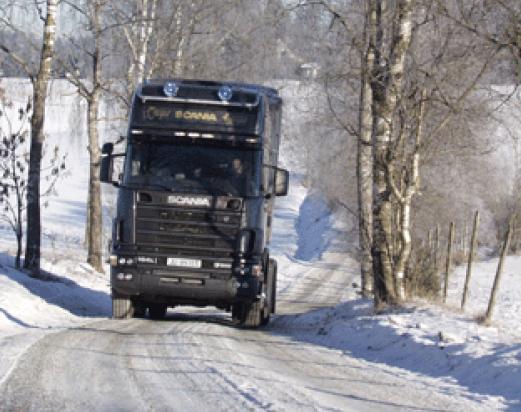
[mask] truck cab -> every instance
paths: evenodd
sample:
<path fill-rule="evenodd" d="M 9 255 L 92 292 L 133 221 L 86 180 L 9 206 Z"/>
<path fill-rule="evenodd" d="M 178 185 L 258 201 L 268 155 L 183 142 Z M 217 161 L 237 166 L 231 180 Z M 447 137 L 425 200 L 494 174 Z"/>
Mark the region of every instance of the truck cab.
<path fill-rule="evenodd" d="M 287 195 L 288 188 L 288 172 L 278 167 L 282 101 L 275 89 L 251 84 L 174 79 L 143 82 L 135 92 L 131 109 L 125 150 L 114 154 L 114 144 L 106 143 L 102 148 L 101 181 L 118 186 L 116 215 L 113 222 L 110 262 L 113 318 L 126 318 L 148 314 L 153 318 L 163 318 L 168 308 L 181 305 L 214 306 L 231 312 L 234 322 L 244 327 L 255 327 L 267 324 L 276 307 L 277 264 L 269 255 L 275 197 Z M 114 160 L 123 156 L 123 173 L 114 180 Z"/>

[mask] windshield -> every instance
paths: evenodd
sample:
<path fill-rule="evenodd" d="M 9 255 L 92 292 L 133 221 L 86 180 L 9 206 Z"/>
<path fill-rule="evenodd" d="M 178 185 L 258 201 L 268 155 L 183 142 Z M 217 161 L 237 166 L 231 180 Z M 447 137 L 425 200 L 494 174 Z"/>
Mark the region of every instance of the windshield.
<path fill-rule="evenodd" d="M 147 186 L 174 191 L 234 196 L 253 196 L 258 195 L 260 183 L 255 165 L 260 162 L 260 152 L 251 150 L 243 150 L 235 148 L 152 142 L 134 142 L 129 147 L 124 176 L 125 184 L 132 185 Z"/>

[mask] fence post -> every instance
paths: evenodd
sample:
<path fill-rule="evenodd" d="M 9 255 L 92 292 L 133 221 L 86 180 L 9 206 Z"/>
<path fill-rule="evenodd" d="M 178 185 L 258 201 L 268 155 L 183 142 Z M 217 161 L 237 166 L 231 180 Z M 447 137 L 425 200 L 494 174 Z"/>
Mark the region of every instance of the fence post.
<path fill-rule="evenodd" d="M 479 222 L 479 211 L 476 211 L 475 213 L 472 232 L 471 239 L 470 247 L 468 257 L 468 261 L 465 281 L 462 299 L 461 304 L 461 308 L 463 311 L 467 300 L 468 290 L 469 285 L 471 277 L 473 258 L 474 260 L 475 249 L 477 241 L 477 233 Z"/>
<path fill-rule="evenodd" d="M 465 220 L 464 227 L 462 235 L 462 251 L 464 256 L 466 256 L 467 252 L 467 235 L 468 223 L 466 219 Z"/>
<path fill-rule="evenodd" d="M 439 224 L 436 225 L 435 234 L 435 242 L 434 261 L 434 265 L 436 269 L 437 272 L 438 270 L 438 263 L 439 247 L 439 243 L 440 235 L 439 237 L 440 228 Z"/>
<path fill-rule="evenodd" d="M 443 302 L 446 303 L 448 289 L 449 273 L 452 261 L 452 246 L 454 238 L 455 225 L 454 222 L 450 222 L 449 235 L 448 240 L 447 253 L 445 269 L 444 291 L 443 298 Z"/>
<path fill-rule="evenodd" d="M 508 251 L 510 242 L 513 223 L 513 219 L 510 219 L 509 226 L 506 235 L 496 273 L 493 286 L 490 297 L 486 314 L 483 320 L 483 324 L 487 325 L 491 324 L 497 293 L 501 279 L 502 272 L 504 260 Z"/>

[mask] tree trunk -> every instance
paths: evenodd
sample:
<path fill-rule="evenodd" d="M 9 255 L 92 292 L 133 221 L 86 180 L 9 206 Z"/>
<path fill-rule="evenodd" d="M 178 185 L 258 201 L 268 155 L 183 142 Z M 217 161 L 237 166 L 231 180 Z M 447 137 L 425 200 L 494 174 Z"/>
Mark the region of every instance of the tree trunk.
<path fill-rule="evenodd" d="M 137 24 L 131 31 L 127 31 L 123 28 L 127 41 L 132 52 L 132 59 L 127 72 L 127 97 L 130 106 L 134 91 L 137 85 L 145 80 L 147 72 L 147 65 L 149 42 L 154 30 L 156 15 L 157 0 L 140 0 L 138 8 L 139 17 Z"/>
<path fill-rule="evenodd" d="M 40 178 L 42 153 L 45 136 L 43 130 L 45 115 L 45 104 L 48 85 L 51 74 L 55 41 L 57 0 L 47 0 L 47 12 L 44 27 L 43 43 L 39 69 L 36 80 L 33 84 L 33 114 L 31 118 L 31 135 L 30 156 L 28 176 L 27 205 L 27 232 L 24 268 L 28 270 L 32 276 L 40 276 L 41 219 L 40 212 Z"/>
<path fill-rule="evenodd" d="M 84 245 L 83 244 L 84 248 L 88 249 L 89 245 L 90 222 L 90 215 L 88 212 L 85 221 L 86 225 L 85 226 Z M 87 204 L 89 208 L 91 203 L 90 198 L 90 191 L 88 191 L 87 194 Z"/>
<path fill-rule="evenodd" d="M 19 222 L 17 226 L 16 236 L 17 242 L 17 251 L 15 261 L 15 267 L 16 269 L 20 269 L 21 261 L 22 241 L 22 233 L 21 222 Z"/>
<path fill-rule="evenodd" d="M 146 76 L 147 70 L 146 71 L 147 63 L 149 42 L 154 30 L 156 12 L 157 0 L 146 0 L 142 0 L 140 31 L 138 41 L 138 55 L 136 79 L 136 84 L 144 81 Z"/>
<path fill-rule="evenodd" d="M 474 257 L 477 240 L 477 232 L 479 224 L 479 211 L 475 211 L 470 247 L 469 251 L 467 268 L 463 294 L 461 304 L 461 309 L 464 310 L 466 304 L 469 287 L 471 277 L 472 273 L 472 265 Z"/>
<path fill-rule="evenodd" d="M 447 248 L 447 252 L 445 270 L 444 288 L 443 295 L 443 301 L 445 304 L 447 300 L 448 290 L 449 278 L 452 262 L 452 246 L 454 241 L 454 237 L 455 227 L 454 222 L 450 222 L 448 241 Z"/>
<path fill-rule="evenodd" d="M 148 47 L 148 40 L 147 38 L 148 26 L 150 23 L 148 20 L 148 0 L 142 0 L 141 8 L 139 40 L 139 51 L 136 68 L 136 83 L 143 81 L 146 67 L 146 63 Z"/>
<path fill-rule="evenodd" d="M 372 231 L 373 221 L 372 215 L 373 199 L 372 191 L 373 179 L 372 145 L 373 123 L 372 105 L 373 101 L 370 77 L 374 63 L 374 45 L 371 39 L 374 35 L 374 26 L 375 12 L 374 7 L 369 7 L 365 28 L 366 33 L 367 49 L 362 57 L 363 61 L 360 97 L 359 122 L 359 132 L 357 162 L 358 207 L 359 221 L 359 241 L 360 253 L 362 294 L 367 297 L 371 295 L 373 290 L 373 267 L 371 250 L 373 237 Z"/>
<path fill-rule="evenodd" d="M 100 164 L 101 154 L 99 149 L 98 132 L 97 128 L 98 124 L 99 92 L 95 91 L 88 103 L 88 123 L 89 145 L 90 164 L 89 177 L 89 199 L 88 212 L 89 220 L 88 247 L 88 254 L 87 261 L 93 268 L 99 272 L 103 272 L 102 259 L 102 215 L 101 194 L 100 173 Z"/>
<path fill-rule="evenodd" d="M 376 121 L 374 148 L 374 204 L 373 215 L 374 219 L 373 228 L 373 266 L 375 282 L 375 308 L 379 308 L 384 304 L 395 304 L 397 300 L 393 262 L 393 245 L 392 218 L 393 210 L 392 191 L 388 183 L 395 176 L 392 161 L 391 145 L 395 111 L 402 94 L 402 83 L 406 56 L 412 35 L 412 0 L 400 0 L 397 7 L 396 16 L 390 51 L 389 65 L 384 67 L 376 60 L 375 69 L 376 75 L 372 82 L 374 99 L 374 104 L 373 108 Z M 382 22 L 380 17 L 377 23 L 380 27 L 376 30 L 381 31 Z M 376 0 L 377 4 L 381 8 L 381 0 Z M 379 54 L 384 50 L 380 49 Z"/>
<path fill-rule="evenodd" d="M 513 219 L 511 219 L 508 227 L 501 253 L 490 297 L 486 313 L 483 320 L 483 324 L 487 325 L 491 324 L 497 295 L 502 275 L 504 261 L 506 256 L 507 256 L 513 227 Z"/>
<path fill-rule="evenodd" d="M 371 81 L 373 100 L 373 125 L 374 129 L 373 153 L 373 241 L 371 250 L 373 267 L 374 299 L 375 309 L 380 309 L 384 304 L 394 300 L 394 287 L 391 255 L 392 241 L 391 227 L 392 213 L 390 201 L 390 192 L 387 187 L 385 165 L 388 148 L 390 141 L 390 130 L 389 123 L 383 117 L 388 111 L 384 110 L 386 106 L 387 85 L 384 81 L 385 71 L 381 66 L 381 57 L 383 50 L 382 0 L 370 0 L 371 16 L 374 12 L 374 21 L 372 17 L 370 31 L 374 33 L 375 57 Z"/>
<path fill-rule="evenodd" d="M 16 195 L 17 199 L 16 208 L 16 227 L 17 251 L 15 261 L 15 268 L 20 270 L 21 263 L 22 245 L 23 233 L 22 220 L 23 216 L 22 203 L 22 195 L 20 191 L 19 185 L 16 185 Z"/>
<path fill-rule="evenodd" d="M 398 256 L 395 270 L 396 290 L 398 300 L 402 302 L 406 300 L 405 277 L 405 270 L 411 254 L 411 208 L 413 196 L 418 192 L 420 181 L 419 169 L 420 163 L 420 153 L 426 94 L 425 90 L 421 92 L 421 97 L 417 119 L 417 125 L 415 133 L 415 144 L 414 149 L 410 163 L 410 172 L 407 173 L 407 178 L 403 179 L 405 188 L 403 197 L 400 193 L 395 193 L 399 200 L 401 213 L 399 227 L 399 233 L 401 241 L 401 247 Z"/>
<path fill-rule="evenodd" d="M 176 56 L 173 66 L 173 73 L 175 78 L 181 76 L 182 70 L 184 66 L 184 61 L 183 63 L 184 55 L 184 47 L 183 24 L 183 11 L 182 6 L 180 3 L 175 13 L 177 45 Z"/>
<path fill-rule="evenodd" d="M 195 5 L 193 0 L 188 3 L 188 9 L 184 11 L 181 3 L 179 5 L 175 15 L 176 21 L 176 32 L 177 42 L 176 57 L 173 68 L 175 77 L 181 77 L 186 68 L 186 60 L 185 51 L 189 45 L 190 39 L 193 33 L 195 25 Z"/>
<path fill-rule="evenodd" d="M 439 238 L 440 227 L 438 223 L 436 226 L 435 232 L 434 247 L 434 265 L 436 272 L 438 271 L 439 263 L 439 256 L 440 236 Z"/>
<path fill-rule="evenodd" d="M 375 308 L 380 308 L 385 303 L 396 304 L 396 296 L 395 292 L 392 259 L 393 254 L 392 245 L 392 206 L 389 192 L 387 190 L 386 185 L 381 183 L 381 176 L 375 178 L 376 193 L 374 211 L 373 236 L 373 242 L 372 253 L 373 259 Z M 379 162 L 375 162 L 375 175 L 381 174 Z"/>
<path fill-rule="evenodd" d="M 100 166 L 101 154 L 99 146 L 98 127 L 98 120 L 100 93 L 99 77 L 101 74 L 101 61 L 100 38 L 101 34 L 99 25 L 100 3 L 96 3 L 94 12 L 93 19 L 94 42 L 93 65 L 93 91 L 87 99 L 88 107 L 88 127 L 90 166 L 89 174 L 88 217 L 88 252 L 87 261 L 93 268 L 99 272 L 103 272 L 102 257 L 102 210 L 101 197 Z"/>

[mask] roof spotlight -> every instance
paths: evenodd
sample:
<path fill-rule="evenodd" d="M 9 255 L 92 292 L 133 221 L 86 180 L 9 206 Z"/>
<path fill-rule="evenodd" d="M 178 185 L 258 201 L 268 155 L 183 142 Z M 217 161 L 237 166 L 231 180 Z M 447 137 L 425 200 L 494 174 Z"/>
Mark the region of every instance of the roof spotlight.
<path fill-rule="evenodd" d="M 233 93 L 231 87 L 224 85 L 225 86 L 221 86 L 218 91 L 218 97 L 223 101 L 229 101 L 232 97 Z"/>
<path fill-rule="evenodd" d="M 168 97 L 174 97 L 176 96 L 179 89 L 179 86 L 174 82 L 166 82 L 163 88 L 163 90 L 164 94 Z"/>

